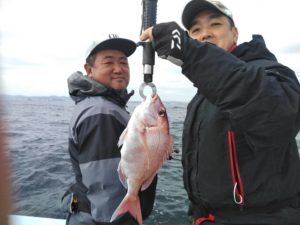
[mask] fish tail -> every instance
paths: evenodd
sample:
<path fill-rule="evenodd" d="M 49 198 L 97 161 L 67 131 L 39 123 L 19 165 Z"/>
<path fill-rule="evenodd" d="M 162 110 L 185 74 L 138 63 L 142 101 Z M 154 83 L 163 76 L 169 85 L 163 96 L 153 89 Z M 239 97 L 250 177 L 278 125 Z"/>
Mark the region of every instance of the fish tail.
<path fill-rule="evenodd" d="M 119 216 L 128 212 L 136 219 L 139 225 L 142 225 L 142 216 L 141 211 L 140 200 L 138 196 L 132 195 L 127 194 L 122 201 L 118 207 L 113 214 L 111 218 L 111 222 Z"/>

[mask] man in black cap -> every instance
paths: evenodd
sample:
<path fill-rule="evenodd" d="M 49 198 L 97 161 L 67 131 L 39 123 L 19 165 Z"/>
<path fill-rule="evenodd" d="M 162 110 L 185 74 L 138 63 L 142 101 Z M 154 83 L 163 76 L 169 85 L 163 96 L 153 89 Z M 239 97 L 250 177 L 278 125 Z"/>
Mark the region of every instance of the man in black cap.
<path fill-rule="evenodd" d="M 277 62 L 276 58 L 266 47 L 263 37 L 259 35 L 254 35 L 251 41 L 237 46 L 238 31 L 235 26 L 232 14 L 220 1 L 198 0 L 192 0 L 185 6 L 182 16 L 182 23 L 188 31 L 186 32 L 174 22 L 158 24 L 144 31 L 141 35 L 140 40 L 152 40 L 153 46 L 158 55 L 182 67 L 182 72 L 194 85 L 197 89 L 197 93 L 188 105 L 186 117 L 184 124 L 182 157 L 184 185 L 190 201 L 189 213 L 193 224 L 241 224 L 300 225 L 300 164 L 299 155 L 295 138 L 299 131 L 300 123 L 300 86 L 294 72 L 287 67 Z"/>
<path fill-rule="evenodd" d="M 130 116 L 126 109 L 127 102 L 134 92 L 127 93 L 127 88 L 130 77 L 128 58 L 136 49 L 136 44 L 131 40 L 120 38 L 115 35 L 110 35 L 99 41 L 93 42 L 88 53 L 84 67 L 88 75 L 84 75 L 80 72 L 76 72 L 68 78 L 69 93 L 71 97 L 75 102 L 75 108 L 70 122 L 69 133 L 69 150 L 71 161 L 75 175 L 75 182 L 65 194 L 62 200 L 63 208 L 68 212 L 67 225 L 106 225 L 110 224 L 119 225 L 132 225 L 137 224 L 136 220 L 127 213 L 110 223 L 109 222 L 113 213 L 125 196 L 127 191 L 123 186 L 119 180 L 117 169 L 121 157 L 120 150 L 117 145 L 119 137 L 127 125 Z M 143 219 L 147 218 L 153 207 L 157 180 L 155 179 L 148 189 L 140 193 L 141 205 Z"/>

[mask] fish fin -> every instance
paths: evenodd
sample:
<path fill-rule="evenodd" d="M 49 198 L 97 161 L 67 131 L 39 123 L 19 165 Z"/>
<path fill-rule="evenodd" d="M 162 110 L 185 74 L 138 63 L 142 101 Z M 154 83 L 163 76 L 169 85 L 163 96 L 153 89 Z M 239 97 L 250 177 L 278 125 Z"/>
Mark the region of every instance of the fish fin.
<path fill-rule="evenodd" d="M 117 142 L 118 147 L 122 146 L 126 137 L 128 130 L 127 126 L 123 131 L 119 138 L 118 144 Z"/>
<path fill-rule="evenodd" d="M 150 178 L 146 180 L 143 184 L 141 188 L 141 191 L 143 191 L 148 188 L 151 184 L 153 180 L 157 173 L 155 171 L 154 173 L 151 177 L 150 175 Z"/>
<path fill-rule="evenodd" d="M 169 159 L 171 154 L 173 153 L 174 149 L 174 142 L 172 136 L 169 140 L 168 144 L 167 145 L 167 151 L 165 151 L 164 160 L 165 160 Z"/>
<path fill-rule="evenodd" d="M 123 186 L 127 189 L 128 189 L 127 182 L 127 178 L 123 172 L 121 168 L 120 163 L 119 164 L 118 169 L 119 179 Z"/>
<path fill-rule="evenodd" d="M 113 214 L 110 221 L 111 222 L 119 216 L 127 212 L 129 212 L 137 221 L 139 225 L 142 225 L 142 215 L 141 211 L 140 200 L 138 196 L 137 196 L 126 194 L 126 195 L 118 207 Z"/>

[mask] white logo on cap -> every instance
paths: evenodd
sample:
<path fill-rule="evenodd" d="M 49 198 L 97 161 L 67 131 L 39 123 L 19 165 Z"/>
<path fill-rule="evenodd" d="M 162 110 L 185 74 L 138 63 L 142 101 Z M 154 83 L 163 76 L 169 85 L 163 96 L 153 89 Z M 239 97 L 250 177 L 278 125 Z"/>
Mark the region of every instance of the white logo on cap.
<path fill-rule="evenodd" d="M 120 37 L 116 34 L 109 34 L 108 37 L 109 35 L 109 39 L 118 38 Z"/>

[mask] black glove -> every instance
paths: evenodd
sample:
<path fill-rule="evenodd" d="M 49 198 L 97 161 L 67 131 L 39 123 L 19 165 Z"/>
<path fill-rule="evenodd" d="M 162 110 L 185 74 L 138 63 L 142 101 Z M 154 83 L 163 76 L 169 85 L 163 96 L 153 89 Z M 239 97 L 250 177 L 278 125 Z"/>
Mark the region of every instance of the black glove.
<path fill-rule="evenodd" d="M 183 64 L 183 57 L 185 40 L 187 39 L 187 35 L 185 31 L 175 22 L 169 22 L 167 23 L 162 23 L 158 24 L 153 27 L 153 32 L 152 32 L 154 40 L 153 41 L 153 46 L 155 51 L 157 52 L 158 56 L 164 59 L 167 59 L 173 63 L 180 66 Z"/>

